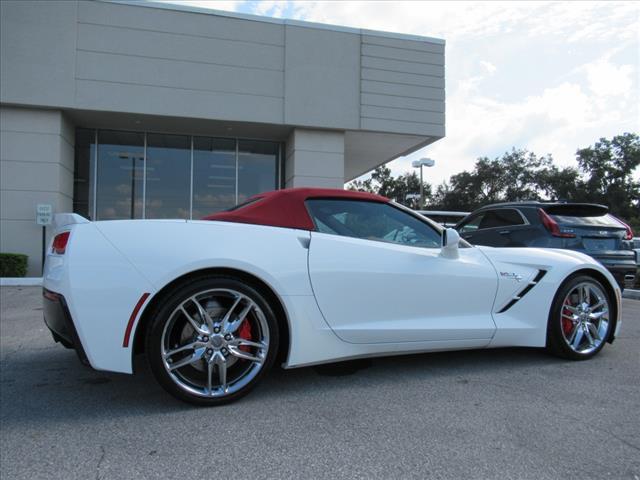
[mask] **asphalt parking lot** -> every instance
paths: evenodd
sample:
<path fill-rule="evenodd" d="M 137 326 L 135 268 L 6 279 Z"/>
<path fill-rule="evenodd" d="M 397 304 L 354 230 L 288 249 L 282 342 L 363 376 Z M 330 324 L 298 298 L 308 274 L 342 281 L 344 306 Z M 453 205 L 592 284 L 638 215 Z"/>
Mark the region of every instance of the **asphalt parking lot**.
<path fill-rule="evenodd" d="M 553 358 L 536 349 L 510 349 L 429 354 L 378 359 L 365 363 L 341 365 L 285 371 L 276 368 L 254 392 L 238 403 L 213 409 L 195 408 L 175 400 L 158 387 L 142 361 L 137 376 L 97 372 L 81 365 L 73 352 L 55 344 L 43 323 L 39 287 L 4 287 L 0 289 L 1 314 L 0 327 L 0 476 L 4 479 L 232 478 L 360 478 L 597 479 L 616 478 L 640 480 L 640 301 L 625 299 L 623 334 L 590 362 L 570 362 Z"/>

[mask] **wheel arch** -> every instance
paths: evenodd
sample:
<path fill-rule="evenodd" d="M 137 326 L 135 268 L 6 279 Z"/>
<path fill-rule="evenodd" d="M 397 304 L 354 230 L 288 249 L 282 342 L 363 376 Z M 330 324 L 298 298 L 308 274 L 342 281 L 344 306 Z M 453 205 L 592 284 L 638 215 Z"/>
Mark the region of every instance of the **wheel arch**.
<path fill-rule="evenodd" d="M 283 302 L 272 287 L 262 279 L 251 273 L 238 269 L 232 268 L 213 267 L 199 269 L 182 275 L 169 282 L 155 294 L 144 309 L 136 326 L 134 333 L 132 353 L 132 365 L 134 365 L 135 356 L 145 352 L 145 338 L 147 330 L 158 306 L 169 292 L 180 286 L 184 282 L 211 275 L 224 275 L 242 280 L 250 284 L 264 295 L 267 301 L 274 311 L 278 323 L 280 338 L 276 361 L 281 364 L 286 361 L 290 348 L 290 332 L 289 317 Z"/>
<path fill-rule="evenodd" d="M 609 332 L 607 340 L 608 343 L 612 343 L 615 337 L 615 332 L 618 320 L 618 304 L 614 287 L 603 273 L 593 268 L 582 268 L 573 272 L 567 277 L 563 281 L 556 293 L 556 296 L 559 291 L 561 286 L 565 284 L 569 280 L 577 276 L 584 275 L 592 277 L 602 284 L 610 298 L 611 303 L 611 307 L 613 311 L 612 320 L 612 325 Z M 555 296 L 551 307 L 552 309 L 555 302 Z"/>

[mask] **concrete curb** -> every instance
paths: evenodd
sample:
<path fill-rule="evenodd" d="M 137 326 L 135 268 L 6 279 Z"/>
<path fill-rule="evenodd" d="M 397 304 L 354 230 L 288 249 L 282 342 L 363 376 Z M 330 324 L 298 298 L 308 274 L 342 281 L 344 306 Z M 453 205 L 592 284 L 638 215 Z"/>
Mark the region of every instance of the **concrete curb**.
<path fill-rule="evenodd" d="M 640 290 L 632 289 L 625 289 L 622 294 L 623 298 L 627 298 L 636 300 L 640 300 Z"/>
<path fill-rule="evenodd" d="M 42 286 L 42 277 L 13 277 L 15 278 L 8 277 L 0 278 L 0 286 Z"/>

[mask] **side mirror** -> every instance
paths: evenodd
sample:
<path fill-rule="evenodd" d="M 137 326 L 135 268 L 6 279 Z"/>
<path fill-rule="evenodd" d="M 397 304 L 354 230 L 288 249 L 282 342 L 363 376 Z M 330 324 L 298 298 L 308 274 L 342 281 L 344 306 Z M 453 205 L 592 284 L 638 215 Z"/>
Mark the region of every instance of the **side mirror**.
<path fill-rule="evenodd" d="M 459 254 L 458 249 L 460 238 L 459 234 L 456 230 L 451 228 L 446 228 L 442 234 L 441 255 L 446 258 L 458 258 Z"/>

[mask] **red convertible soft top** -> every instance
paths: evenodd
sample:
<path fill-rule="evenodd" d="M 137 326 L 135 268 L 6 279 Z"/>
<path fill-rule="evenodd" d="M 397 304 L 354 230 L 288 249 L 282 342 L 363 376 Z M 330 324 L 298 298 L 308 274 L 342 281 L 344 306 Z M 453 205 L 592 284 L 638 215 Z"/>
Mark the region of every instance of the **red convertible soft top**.
<path fill-rule="evenodd" d="M 206 216 L 202 220 L 210 220 L 243 223 L 309 230 L 314 230 L 314 224 L 306 209 L 304 202 L 308 199 L 315 198 L 338 199 L 351 199 L 373 201 L 383 203 L 388 203 L 389 199 L 382 196 L 368 193 L 336 189 L 308 188 L 292 188 L 261 193 L 250 198 L 247 202 L 229 210 Z"/>

